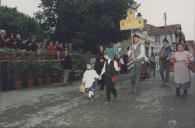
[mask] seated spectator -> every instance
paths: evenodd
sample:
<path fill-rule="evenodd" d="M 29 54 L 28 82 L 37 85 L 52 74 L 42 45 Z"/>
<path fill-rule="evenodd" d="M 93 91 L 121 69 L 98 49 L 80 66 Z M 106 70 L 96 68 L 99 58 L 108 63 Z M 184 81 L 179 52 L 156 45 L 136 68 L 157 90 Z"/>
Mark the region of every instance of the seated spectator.
<path fill-rule="evenodd" d="M 64 54 L 64 48 L 62 43 L 59 43 L 58 47 L 57 50 L 58 48 L 57 54 L 57 58 L 60 59 Z"/>
<path fill-rule="evenodd" d="M 33 37 L 32 42 L 30 46 L 30 51 L 36 52 L 38 47 L 36 43 L 36 39 L 34 38 Z"/>
<path fill-rule="evenodd" d="M 16 43 L 14 45 L 15 50 L 16 49 L 20 49 L 21 50 L 23 46 L 21 45 L 23 45 L 22 42 L 21 36 L 22 35 L 18 34 L 16 36 Z"/>
<path fill-rule="evenodd" d="M 14 48 L 13 42 L 14 44 L 15 39 L 13 34 L 11 34 L 9 39 L 7 43 L 7 47 L 11 49 Z"/>
<path fill-rule="evenodd" d="M 6 31 L 5 30 L 1 30 L 0 33 L 0 47 L 5 47 L 6 45 L 6 36 L 5 38 L 6 34 Z"/>
<path fill-rule="evenodd" d="M 49 55 L 53 55 L 56 56 L 57 52 L 56 47 L 55 47 L 53 42 L 51 41 L 50 40 L 48 47 L 47 46 L 47 51 Z"/>
<path fill-rule="evenodd" d="M 38 42 L 40 43 L 37 43 L 37 51 L 36 51 L 39 55 L 43 53 L 45 53 L 45 47 L 44 47 L 42 42 Z"/>

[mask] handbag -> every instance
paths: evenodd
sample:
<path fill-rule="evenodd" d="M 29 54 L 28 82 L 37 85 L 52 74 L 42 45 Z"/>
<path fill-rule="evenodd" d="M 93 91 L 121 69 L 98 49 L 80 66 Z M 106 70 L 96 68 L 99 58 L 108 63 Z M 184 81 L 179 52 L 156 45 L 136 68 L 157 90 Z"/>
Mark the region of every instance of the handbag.
<path fill-rule="evenodd" d="M 195 61 L 193 62 L 191 62 L 188 66 L 189 69 L 194 73 L 195 73 Z"/>
<path fill-rule="evenodd" d="M 79 88 L 79 92 L 84 93 L 85 93 L 85 88 L 83 84 L 81 84 Z"/>

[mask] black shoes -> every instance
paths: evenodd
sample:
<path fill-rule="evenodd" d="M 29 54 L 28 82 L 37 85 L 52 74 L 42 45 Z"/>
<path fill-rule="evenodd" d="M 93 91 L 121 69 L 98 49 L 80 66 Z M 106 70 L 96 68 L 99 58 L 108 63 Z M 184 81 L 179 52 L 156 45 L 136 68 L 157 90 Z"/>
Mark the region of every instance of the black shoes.
<path fill-rule="evenodd" d="M 180 88 L 176 88 L 176 96 L 180 96 Z"/>
<path fill-rule="evenodd" d="M 184 95 L 187 95 L 188 94 L 188 90 L 186 89 L 184 89 Z"/>
<path fill-rule="evenodd" d="M 180 92 L 180 88 L 176 88 L 176 96 L 180 96 L 181 95 Z M 184 89 L 184 95 L 187 95 L 188 94 L 188 90 L 186 89 Z"/>

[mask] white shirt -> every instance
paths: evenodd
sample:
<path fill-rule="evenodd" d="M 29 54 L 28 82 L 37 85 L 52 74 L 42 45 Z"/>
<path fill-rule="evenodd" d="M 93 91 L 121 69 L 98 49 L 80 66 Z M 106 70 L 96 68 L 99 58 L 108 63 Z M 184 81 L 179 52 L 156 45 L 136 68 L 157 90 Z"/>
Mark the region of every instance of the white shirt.
<path fill-rule="evenodd" d="M 99 78 L 99 76 L 96 72 L 96 71 L 92 69 L 93 70 L 87 70 L 85 71 L 83 76 L 82 83 L 84 84 L 85 88 L 88 88 L 92 86 L 93 82 L 95 82 L 95 78 Z"/>
<path fill-rule="evenodd" d="M 119 71 L 120 70 L 116 61 L 114 61 L 114 67 L 116 71 Z M 106 60 L 105 62 L 100 76 L 102 76 L 105 72 L 106 64 Z M 112 59 L 109 58 L 108 61 L 108 63 L 109 65 Z"/>
<path fill-rule="evenodd" d="M 141 52 L 137 58 L 136 57 L 137 60 L 143 58 L 145 58 L 145 48 L 143 44 L 141 44 Z M 131 58 L 132 52 L 131 48 L 130 48 L 127 54 L 128 54 L 129 58 L 130 56 Z M 132 46 L 134 50 L 136 49 L 139 43 L 137 44 L 133 44 Z"/>

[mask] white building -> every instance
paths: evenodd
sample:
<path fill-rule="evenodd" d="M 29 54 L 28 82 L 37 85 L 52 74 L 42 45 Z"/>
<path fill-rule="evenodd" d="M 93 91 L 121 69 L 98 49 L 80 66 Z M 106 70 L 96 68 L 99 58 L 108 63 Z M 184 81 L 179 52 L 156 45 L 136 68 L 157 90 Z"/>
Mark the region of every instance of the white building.
<path fill-rule="evenodd" d="M 176 41 L 175 36 L 175 31 L 182 25 L 178 24 L 173 24 L 175 25 L 167 25 L 165 29 L 165 26 L 161 26 L 157 27 L 151 25 L 147 25 L 147 29 L 148 35 L 150 38 L 151 39 L 155 42 L 155 46 L 156 46 L 153 50 L 154 53 L 159 53 L 160 49 L 161 48 L 163 44 L 162 44 L 164 39 L 166 38 L 175 50 Z"/>

